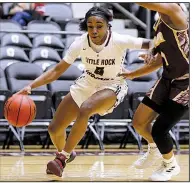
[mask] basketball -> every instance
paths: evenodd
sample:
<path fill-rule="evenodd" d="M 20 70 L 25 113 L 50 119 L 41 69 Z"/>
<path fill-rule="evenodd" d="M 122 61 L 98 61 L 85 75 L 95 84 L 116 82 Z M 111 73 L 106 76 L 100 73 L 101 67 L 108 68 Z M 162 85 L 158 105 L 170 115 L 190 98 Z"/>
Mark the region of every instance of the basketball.
<path fill-rule="evenodd" d="M 4 115 L 10 124 L 16 127 L 21 127 L 26 126 L 35 118 L 36 114 L 36 106 L 34 102 L 28 95 L 23 95 L 19 94 L 11 97 L 6 101 L 4 108 Z"/>

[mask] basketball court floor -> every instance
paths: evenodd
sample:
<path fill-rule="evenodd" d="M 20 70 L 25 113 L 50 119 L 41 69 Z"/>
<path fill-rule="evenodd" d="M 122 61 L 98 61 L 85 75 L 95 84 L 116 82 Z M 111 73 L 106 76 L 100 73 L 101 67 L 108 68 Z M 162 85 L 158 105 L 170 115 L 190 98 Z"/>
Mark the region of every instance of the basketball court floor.
<path fill-rule="evenodd" d="M 65 169 L 62 177 L 58 177 L 53 175 L 47 175 L 45 171 L 47 162 L 53 159 L 55 154 L 55 148 L 51 149 L 31 149 L 25 150 L 25 153 L 21 153 L 19 149 L 0 150 L 0 181 L 41 181 L 39 182 L 48 181 L 63 181 L 61 182 L 70 181 L 76 182 L 79 181 L 90 181 L 88 182 L 100 181 L 102 182 L 107 181 L 116 182 L 114 181 L 141 182 L 149 182 L 149 177 L 157 167 L 155 164 L 153 167 L 142 170 L 136 169 L 132 166 L 133 162 L 143 153 L 135 149 L 130 149 L 128 148 L 123 150 L 116 148 L 112 149 L 108 149 L 103 152 L 97 149 L 75 149 L 78 155 L 74 161 L 67 165 Z M 189 161 L 189 149 L 183 149 L 176 153 L 176 157 L 178 162 L 181 167 L 181 172 L 178 176 L 174 177 L 171 181 L 176 182 L 176 181 L 187 182 L 190 180 L 189 169 L 190 162 Z"/>

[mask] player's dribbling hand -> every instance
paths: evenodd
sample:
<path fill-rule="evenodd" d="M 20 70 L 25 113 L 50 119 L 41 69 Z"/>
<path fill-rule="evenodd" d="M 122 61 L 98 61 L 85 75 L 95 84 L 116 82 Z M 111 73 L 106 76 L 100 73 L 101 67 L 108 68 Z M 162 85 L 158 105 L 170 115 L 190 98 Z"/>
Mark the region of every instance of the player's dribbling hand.
<path fill-rule="evenodd" d="M 21 94 L 28 95 L 26 94 L 31 94 L 31 87 L 29 86 L 27 86 L 25 87 L 13 95 Z"/>

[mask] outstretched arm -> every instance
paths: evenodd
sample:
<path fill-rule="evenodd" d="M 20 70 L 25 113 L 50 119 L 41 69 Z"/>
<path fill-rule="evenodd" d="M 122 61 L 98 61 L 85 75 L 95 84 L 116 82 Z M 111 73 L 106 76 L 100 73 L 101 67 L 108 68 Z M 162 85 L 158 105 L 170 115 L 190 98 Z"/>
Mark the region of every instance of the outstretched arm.
<path fill-rule="evenodd" d="M 178 4 L 179 3 L 136 3 L 139 5 L 143 7 L 151 10 L 156 11 L 160 13 L 168 16 L 173 24 L 174 25 L 181 29 L 187 28 L 187 17 L 186 15 Z"/>
<path fill-rule="evenodd" d="M 53 81 L 57 80 L 62 74 L 62 73 L 66 71 L 70 65 L 66 62 L 62 60 L 63 61 L 61 61 L 54 67 L 44 73 L 36 79 L 30 84 L 30 86 L 32 89 L 52 82 Z"/>
<path fill-rule="evenodd" d="M 127 79 L 131 79 L 131 80 L 135 78 L 141 77 L 142 76 L 147 75 L 152 72 L 156 70 L 161 67 L 162 67 L 163 63 L 162 65 L 162 58 L 160 54 L 158 54 L 154 57 L 153 57 L 152 61 L 140 68 L 134 71 L 130 72 L 131 71 L 127 72 L 125 70 L 125 72 L 118 75 L 119 76 L 121 76 Z"/>
<path fill-rule="evenodd" d="M 17 94 L 27 94 L 31 93 L 32 88 L 33 89 L 49 83 L 58 79 L 62 73 L 66 71 L 70 65 L 71 64 L 69 64 L 63 60 L 61 61 L 54 67 L 44 73 L 37 78 L 27 86 L 23 88 L 23 89 L 16 93 Z"/>

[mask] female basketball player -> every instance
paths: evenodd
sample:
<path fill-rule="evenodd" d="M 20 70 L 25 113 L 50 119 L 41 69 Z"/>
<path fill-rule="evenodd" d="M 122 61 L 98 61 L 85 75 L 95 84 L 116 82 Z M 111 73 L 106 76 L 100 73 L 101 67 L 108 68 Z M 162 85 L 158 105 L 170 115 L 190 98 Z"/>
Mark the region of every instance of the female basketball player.
<path fill-rule="evenodd" d="M 144 57 L 149 64 L 139 70 L 129 73 L 120 74 L 122 77 L 132 79 L 148 73 L 163 66 L 163 72 L 162 76 L 151 89 L 141 103 L 135 113 L 133 121 L 133 125 L 139 134 L 145 138 L 148 142 L 148 152 L 141 158 L 134 163 L 135 167 L 141 169 L 146 168 L 152 165 L 160 158 L 162 153 L 163 159 L 162 164 L 153 174 L 150 178 L 153 181 L 166 181 L 170 180 L 172 176 L 179 174 L 180 168 L 176 161 L 173 151 L 173 143 L 168 131 L 177 123 L 188 109 L 189 97 L 189 47 L 188 26 L 187 17 L 181 8 L 177 3 L 137 3 L 140 5 L 151 10 L 157 11 L 160 15 L 160 17 L 153 27 L 155 31 L 153 55 L 156 55 L 150 61 L 148 57 Z M 151 128 L 151 123 L 156 119 L 156 120 Z"/>
<path fill-rule="evenodd" d="M 80 55 L 85 66 L 85 71 L 75 82 L 75 84 L 70 87 L 70 93 L 66 95 L 60 104 L 51 123 L 50 124 L 48 130 L 53 143 L 58 151 L 55 159 L 47 164 L 47 173 L 52 173 L 58 176 L 62 176 L 63 169 L 66 165 L 66 162 L 71 161 L 75 158 L 75 153 L 71 153 L 82 138 L 87 128 L 89 117 L 97 113 L 103 115 L 107 113 L 111 113 L 116 106 L 122 101 L 127 93 L 127 85 L 125 80 L 121 77 L 116 76 L 121 72 L 124 59 L 126 48 L 133 49 L 149 49 L 150 45 L 150 41 L 145 39 L 132 37 L 128 35 L 121 35 L 111 31 L 111 27 L 109 23 L 113 18 L 111 13 L 106 9 L 99 7 L 93 7 L 86 13 L 84 21 L 79 24 L 82 31 L 88 31 L 86 33 L 76 39 L 71 45 L 62 61 L 53 68 L 43 74 L 18 93 L 28 93 L 35 88 L 49 83 L 55 80 L 73 63 L 76 58 Z M 66 135 L 65 130 L 74 119 L 76 120 L 66 141 Z"/>

